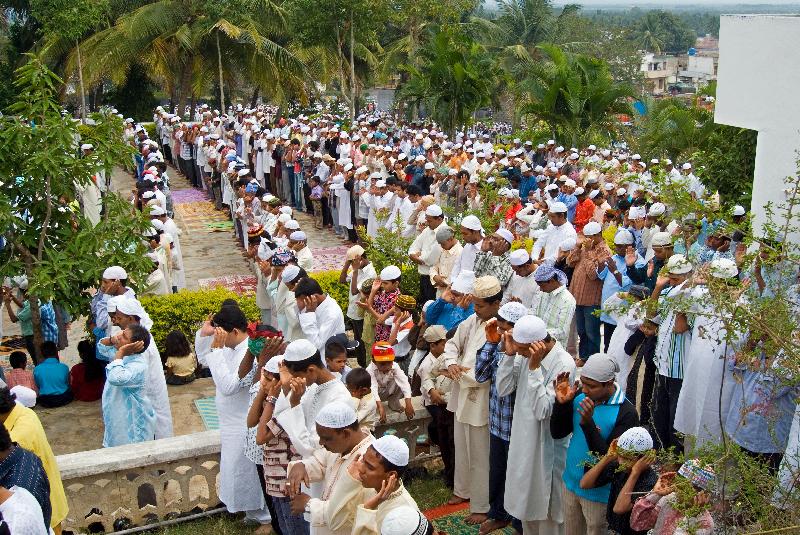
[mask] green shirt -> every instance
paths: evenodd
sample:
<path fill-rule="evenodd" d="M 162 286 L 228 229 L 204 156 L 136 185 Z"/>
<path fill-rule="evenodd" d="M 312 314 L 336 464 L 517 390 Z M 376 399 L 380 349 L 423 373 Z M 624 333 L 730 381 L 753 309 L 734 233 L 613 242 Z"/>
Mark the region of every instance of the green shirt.
<path fill-rule="evenodd" d="M 33 336 L 33 328 L 31 316 L 31 311 L 29 301 L 25 299 L 23 306 L 16 314 L 17 317 L 20 324 L 21 332 L 22 336 Z"/>

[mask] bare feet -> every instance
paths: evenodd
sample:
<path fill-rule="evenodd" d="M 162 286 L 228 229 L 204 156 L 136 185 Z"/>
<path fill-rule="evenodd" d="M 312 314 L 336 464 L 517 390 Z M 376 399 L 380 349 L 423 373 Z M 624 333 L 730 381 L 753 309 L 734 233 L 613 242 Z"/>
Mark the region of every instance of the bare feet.
<path fill-rule="evenodd" d="M 450 505 L 456 505 L 469 501 L 467 498 L 463 498 L 454 494 L 448 501 L 447 504 Z"/>
<path fill-rule="evenodd" d="M 269 535 L 273 533 L 273 529 L 271 525 L 269 524 L 263 524 L 252 533 L 255 535 Z"/>
<path fill-rule="evenodd" d="M 492 532 L 503 528 L 507 526 L 510 522 L 493 519 L 488 519 L 480 525 L 479 535 L 487 535 Z"/>
<path fill-rule="evenodd" d="M 472 525 L 476 525 L 481 524 L 487 520 L 488 518 L 487 514 L 479 513 L 473 513 L 465 518 L 465 523 Z"/>

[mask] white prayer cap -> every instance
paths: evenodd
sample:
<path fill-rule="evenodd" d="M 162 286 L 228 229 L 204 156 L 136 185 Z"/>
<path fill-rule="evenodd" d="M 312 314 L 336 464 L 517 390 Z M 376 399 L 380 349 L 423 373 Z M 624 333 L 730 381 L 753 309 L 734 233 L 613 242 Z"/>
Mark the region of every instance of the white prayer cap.
<path fill-rule="evenodd" d="M 616 190 L 617 195 L 622 195 L 627 193 L 627 190 L 624 188 L 621 187 Z"/>
<path fill-rule="evenodd" d="M 476 158 L 485 158 L 486 156 L 484 152 L 482 151 L 477 153 L 476 154 Z"/>
<path fill-rule="evenodd" d="M 724 279 L 733 278 L 738 275 L 738 269 L 735 262 L 733 260 L 726 258 L 719 258 L 711 261 L 709 273 L 715 278 Z"/>
<path fill-rule="evenodd" d="M 634 238 L 633 234 L 629 231 L 625 229 L 620 229 L 614 237 L 614 241 L 615 245 L 632 245 L 634 242 Z"/>
<path fill-rule="evenodd" d="M 351 404 L 340 401 L 335 401 L 325 405 L 316 416 L 315 423 L 323 427 L 331 429 L 341 429 L 349 426 L 357 421 L 357 415 Z"/>
<path fill-rule="evenodd" d="M 527 307 L 519 302 L 511 301 L 501 306 L 498 312 L 498 316 L 502 319 L 510 323 L 515 324 L 521 318 L 529 313 Z"/>
<path fill-rule="evenodd" d="M 513 340 L 518 343 L 522 344 L 526 344 L 544 340 L 548 334 L 546 325 L 543 320 L 536 316 L 528 314 L 521 317 L 515 324 L 512 333 Z"/>
<path fill-rule="evenodd" d="M 592 144 L 587 147 L 589 149 L 587 150 L 592 150 L 592 151 L 596 150 L 596 146 L 593 144 Z"/>
<path fill-rule="evenodd" d="M 641 160 L 641 156 L 637 153 L 635 155 L 634 153 L 631 157 L 632 160 Z"/>
<path fill-rule="evenodd" d="M 451 176 L 455 176 L 458 174 L 458 170 L 454 168 L 450 168 L 448 171 L 448 175 Z"/>
<path fill-rule="evenodd" d="M 377 180 L 375 184 L 376 187 L 378 188 L 382 188 L 386 187 L 386 181 L 384 180 Z"/>
<path fill-rule="evenodd" d="M 401 271 L 399 267 L 394 265 L 389 265 L 382 269 L 379 275 L 379 278 L 384 281 L 393 281 L 399 279 L 401 276 Z"/>
<path fill-rule="evenodd" d="M 468 215 L 463 218 L 461 222 L 461 226 L 470 230 L 477 231 L 483 231 L 482 225 L 478 217 L 474 215 Z"/>
<path fill-rule="evenodd" d="M 545 147 L 546 146 L 542 143 L 541 143 L 537 145 L 537 149 L 544 149 Z"/>
<path fill-rule="evenodd" d="M 573 180 L 568 178 L 564 181 L 564 185 L 568 187 L 573 187 L 573 189 L 576 185 L 576 182 Z M 561 178 L 558 179 L 561 180 Z"/>
<path fill-rule="evenodd" d="M 650 160 L 650 164 L 652 165 L 656 165 L 659 164 L 659 160 L 656 158 L 654 158 Z"/>
<path fill-rule="evenodd" d="M 31 408 L 36 405 L 37 395 L 35 391 L 23 385 L 16 385 L 10 389 L 10 392 L 15 395 L 16 401 L 27 408 Z"/>
<path fill-rule="evenodd" d="M 575 160 L 579 159 L 579 157 L 578 153 L 572 152 L 568 158 L 568 159 Z"/>
<path fill-rule="evenodd" d="M 654 217 L 659 216 L 665 214 L 666 208 L 664 204 L 660 202 L 657 202 L 652 205 L 648 211 L 647 215 L 650 217 Z"/>
<path fill-rule="evenodd" d="M 566 252 L 573 250 L 577 244 L 576 239 L 571 237 L 563 240 L 559 246 L 559 250 Z"/>
<path fill-rule="evenodd" d="M 125 270 L 120 266 L 112 266 L 105 269 L 102 275 L 102 279 L 112 280 L 127 279 L 127 274 Z"/>
<path fill-rule="evenodd" d="M 509 261 L 512 266 L 520 266 L 530 261 L 530 256 L 525 249 L 518 249 L 510 253 L 509 257 Z"/>
<path fill-rule="evenodd" d="M 406 154 L 401 152 L 398 156 L 398 160 L 403 160 L 407 159 L 407 155 Z"/>
<path fill-rule="evenodd" d="M 589 221 L 583 228 L 583 232 L 584 236 L 591 236 L 601 233 L 602 229 L 601 225 L 595 221 Z"/>
<path fill-rule="evenodd" d="M 614 189 L 614 184 L 612 183 L 605 183 L 604 186 L 603 186 L 606 191 L 610 191 Z"/>
<path fill-rule="evenodd" d="M 462 270 L 452 282 L 451 287 L 452 290 L 461 294 L 472 294 L 474 289 L 475 275 L 473 271 L 467 270 Z"/>
<path fill-rule="evenodd" d="M 286 284 L 291 282 L 299 275 L 300 271 L 300 267 L 294 264 L 288 264 L 281 273 L 281 280 Z"/>
<path fill-rule="evenodd" d="M 84 151 L 87 150 L 93 150 L 94 148 L 95 147 L 91 144 L 87 143 L 81 145 L 80 149 Z"/>
<path fill-rule="evenodd" d="M 157 205 L 150 205 L 150 215 L 153 216 L 161 216 L 166 215 L 166 211 L 159 205 L 155 204 Z"/>
<path fill-rule="evenodd" d="M 619 367 L 615 360 L 606 354 L 602 353 L 596 353 L 588 357 L 581 371 L 581 376 L 603 383 L 615 380 L 616 375 L 619 371 Z"/>
<path fill-rule="evenodd" d="M 284 227 L 289 230 L 299 230 L 300 227 L 298 222 L 293 219 L 291 219 L 285 223 Z"/>
<path fill-rule="evenodd" d="M 346 172 L 351 170 L 353 167 L 353 165 L 350 161 L 343 166 L 343 170 Z"/>
<path fill-rule="evenodd" d="M 653 448 L 653 440 L 649 432 L 643 427 L 633 427 L 628 429 L 619 436 L 617 443 L 618 448 L 627 451 L 639 453 L 645 452 Z"/>
<path fill-rule="evenodd" d="M 425 163 L 424 168 L 426 170 L 431 170 L 435 168 L 434 164 L 430 162 L 426 162 L 428 163 Z"/>
<path fill-rule="evenodd" d="M 671 236 L 669 232 L 657 232 L 652 236 L 651 243 L 651 247 L 661 247 L 668 246 L 672 245 L 672 240 Z"/>
<path fill-rule="evenodd" d="M 407 466 L 409 462 L 409 448 L 405 441 L 394 435 L 384 435 L 373 442 L 371 445 L 375 450 L 379 454 L 387 461 L 392 464 L 399 467 Z"/>
<path fill-rule="evenodd" d="M 298 362 L 306 360 L 316 354 L 318 350 L 313 343 L 306 339 L 298 339 L 288 344 L 284 353 L 284 360 L 288 362 Z"/>
<path fill-rule="evenodd" d="M 280 356 L 273 356 L 264 366 L 264 370 L 269 373 L 278 374 L 279 372 L 279 365 L 281 360 L 282 360 Z"/>
<path fill-rule="evenodd" d="M 361 166 L 356 169 L 355 174 L 361 174 L 369 172 L 369 168 L 366 166 Z"/>
<path fill-rule="evenodd" d="M 250 173 L 250 169 L 246 168 L 239 170 L 237 174 L 241 177 L 248 175 Z"/>
<path fill-rule="evenodd" d="M 580 187 L 577 187 L 574 192 L 575 197 L 576 196 L 580 196 L 581 195 L 585 192 L 584 188 Z"/>
<path fill-rule="evenodd" d="M 567 206 L 562 202 L 556 202 L 551 205 L 550 210 L 549 208 L 550 213 L 567 213 Z"/>
<path fill-rule="evenodd" d="M 346 255 L 346 259 L 351 261 L 363 255 L 365 251 L 363 247 L 359 245 L 354 245 L 348 249 Z"/>
<path fill-rule="evenodd" d="M 159 220 L 152 220 L 151 223 L 152 227 L 156 229 L 158 231 L 165 231 L 165 228 L 164 223 Z"/>
<path fill-rule="evenodd" d="M 588 194 L 588 198 L 593 199 L 599 195 L 599 190 L 593 190 Z"/>
<path fill-rule="evenodd" d="M 116 303 L 116 310 L 121 313 L 130 316 L 136 316 L 140 318 L 140 324 L 148 330 L 151 328 L 153 323 L 149 316 L 137 299 L 123 296 L 123 298 Z"/>
<path fill-rule="evenodd" d="M 421 155 L 417 155 L 415 158 L 415 161 L 424 161 L 426 160 L 425 156 Z"/>
<path fill-rule="evenodd" d="M 740 206 L 741 205 L 737 205 L 733 207 L 732 215 L 735 216 L 741 216 L 745 215 L 746 211 L 745 211 L 744 207 Z"/>
<path fill-rule="evenodd" d="M 668 273 L 678 275 L 690 273 L 692 270 L 692 265 L 684 255 L 680 254 L 673 254 L 667 261 L 665 266 Z"/>
<path fill-rule="evenodd" d="M 289 239 L 293 241 L 306 241 L 307 237 L 305 232 L 301 231 L 295 231 L 290 234 Z"/>
<path fill-rule="evenodd" d="M 279 213 L 284 214 L 290 215 L 291 217 L 292 212 L 292 208 L 289 206 L 281 206 L 279 209 Z"/>
<path fill-rule="evenodd" d="M 435 204 L 433 204 L 427 207 L 425 212 L 426 216 L 437 217 L 441 217 L 443 214 L 442 208 Z"/>
<path fill-rule="evenodd" d="M 146 191 L 142 194 L 142 198 L 145 199 L 155 198 L 155 193 L 152 191 Z"/>
<path fill-rule="evenodd" d="M 682 167 L 683 170 L 687 170 L 692 169 L 692 167 L 691 163 L 687 162 L 683 164 Z"/>
<path fill-rule="evenodd" d="M 424 535 L 428 532 L 429 526 L 429 522 L 421 512 L 414 508 L 407 506 L 402 506 L 391 509 L 386 515 L 381 525 L 380 530 L 380 535 Z"/>
<path fill-rule="evenodd" d="M 291 216 L 290 215 L 285 213 L 281 213 L 278 218 L 278 222 L 279 222 L 285 225 L 287 222 L 291 220 Z"/>
<path fill-rule="evenodd" d="M 539 173 L 543 172 L 544 170 L 544 169 L 541 165 L 537 165 L 534 169 L 534 172 Z"/>
<path fill-rule="evenodd" d="M 554 184 L 549 184 L 545 187 L 545 191 L 549 191 L 558 190 L 558 185 Z"/>
<path fill-rule="evenodd" d="M 556 153 L 560 153 L 564 151 L 564 147 L 562 146 L 557 146 L 555 150 Z"/>
<path fill-rule="evenodd" d="M 508 230 L 503 228 L 499 228 L 494 234 L 502 238 L 508 242 L 509 244 L 513 243 L 514 239 L 513 234 Z"/>
<path fill-rule="evenodd" d="M 634 206 L 629 209 L 628 217 L 631 219 L 644 219 L 646 216 L 646 208 L 643 206 L 638 207 Z"/>
<path fill-rule="evenodd" d="M 555 143 L 556 142 L 552 139 L 551 139 L 547 141 L 547 144 L 550 145 L 554 145 Z"/>

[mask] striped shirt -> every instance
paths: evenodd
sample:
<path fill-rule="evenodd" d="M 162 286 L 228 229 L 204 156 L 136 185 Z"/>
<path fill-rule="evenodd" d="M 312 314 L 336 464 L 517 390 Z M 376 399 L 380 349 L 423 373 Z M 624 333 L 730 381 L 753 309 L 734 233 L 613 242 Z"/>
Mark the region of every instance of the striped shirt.
<path fill-rule="evenodd" d="M 551 292 L 541 291 L 535 294 L 530 309 L 532 314 L 545 321 L 549 334 L 566 347 L 568 340 L 570 327 L 576 309 L 576 300 L 563 285 Z"/>
<path fill-rule="evenodd" d="M 683 379 L 684 362 L 691 341 L 691 326 L 692 318 L 687 316 L 690 325 L 690 329 L 683 333 L 675 333 L 674 330 L 677 316 L 681 310 L 686 310 L 685 306 L 677 306 L 676 302 L 681 299 L 690 298 L 693 294 L 689 291 L 684 291 L 685 282 L 675 287 L 663 290 L 659 299 L 659 307 L 664 315 L 659 328 L 655 351 L 655 360 L 658 370 L 658 374 L 670 378 Z"/>

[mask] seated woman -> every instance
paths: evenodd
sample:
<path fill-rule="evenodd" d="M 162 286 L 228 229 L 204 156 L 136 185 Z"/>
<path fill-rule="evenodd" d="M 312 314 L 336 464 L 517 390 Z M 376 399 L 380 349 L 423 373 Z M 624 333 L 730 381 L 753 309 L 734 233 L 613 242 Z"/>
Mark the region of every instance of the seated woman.
<path fill-rule="evenodd" d="M 172 385 L 182 385 L 190 383 L 194 381 L 196 377 L 197 361 L 195 355 L 192 351 L 186 336 L 180 331 L 174 330 L 169 333 L 165 339 L 165 351 L 161 358 L 166 358 L 165 362 L 166 374 L 166 383 Z"/>
<path fill-rule="evenodd" d="M 69 376 L 69 383 L 75 399 L 80 401 L 89 402 L 97 401 L 101 398 L 105 382 L 105 362 L 97 359 L 94 345 L 88 340 L 83 340 L 78 343 L 77 348 L 81 362 L 75 365 L 70 369 Z"/>

